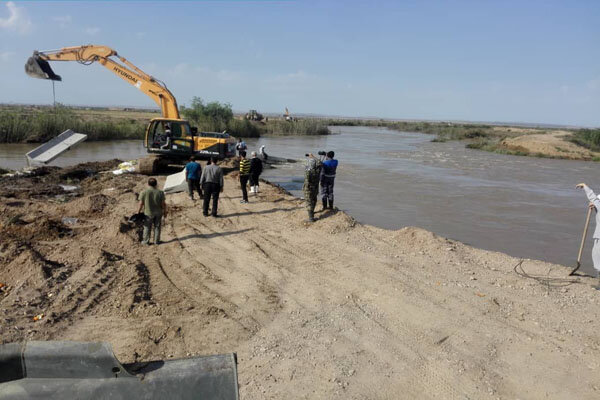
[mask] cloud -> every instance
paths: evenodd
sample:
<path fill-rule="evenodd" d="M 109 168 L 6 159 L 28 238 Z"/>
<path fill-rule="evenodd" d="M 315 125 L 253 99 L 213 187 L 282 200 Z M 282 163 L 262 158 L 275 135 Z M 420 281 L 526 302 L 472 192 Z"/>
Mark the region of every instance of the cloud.
<path fill-rule="evenodd" d="M 85 29 L 85 33 L 89 35 L 95 35 L 99 33 L 100 32 L 100 28 L 96 27 L 89 27 Z"/>
<path fill-rule="evenodd" d="M 64 16 L 57 16 L 52 18 L 53 21 L 57 23 L 60 28 L 63 29 L 69 24 L 72 22 L 72 18 L 70 15 L 66 15 Z"/>
<path fill-rule="evenodd" d="M 33 26 L 32 22 L 26 13 L 25 9 L 21 7 L 17 7 L 14 2 L 10 1 L 6 3 L 6 5 L 9 14 L 8 18 L 0 18 L 0 29 L 3 29 L 16 32 L 20 34 L 26 34 L 32 31 Z"/>
<path fill-rule="evenodd" d="M 146 32 L 136 32 L 136 34 L 135 34 L 137 38 L 141 39 L 145 37 L 146 36 Z"/>

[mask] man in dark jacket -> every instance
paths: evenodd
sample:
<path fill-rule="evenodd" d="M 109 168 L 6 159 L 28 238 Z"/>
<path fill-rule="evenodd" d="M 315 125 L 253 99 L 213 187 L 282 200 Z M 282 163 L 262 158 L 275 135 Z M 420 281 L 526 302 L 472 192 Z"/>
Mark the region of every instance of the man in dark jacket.
<path fill-rule="evenodd" d="M 217 218 L 217 215 L 219 193 L 223 191 L 224 184 L 223 173 L 220 167 L 216 165 L 216 161 L 214 157 L 211 157 L 208 165 L 203 169 L 200 180 L 204 192 L 203 205 L 203 215 L 208 217 L 208 208 L 210 199 L 212 195 L 212 216 Z"/>
<path fill-rule="evenodd" d="M 333 191 L 336 174 L 336 170 L 338 165 L 338 161 L 334 159 L 334 151 L 329 151 L 326 155 L 326 159 L 323 161 L 320 178 L 322 201 L 323 205 L 323 209 L 333 209 L 334 195 Z"/>
<path fill-rule="evenodd" d="M 257 154 L 254 150 L 251 154 L 250 167 L 250 187 L 251 185 L 250 193 L 257 194 L 259 186 L 259 177 L 262 172 L 263 168 L 262 162 L 257 156 Z"/>

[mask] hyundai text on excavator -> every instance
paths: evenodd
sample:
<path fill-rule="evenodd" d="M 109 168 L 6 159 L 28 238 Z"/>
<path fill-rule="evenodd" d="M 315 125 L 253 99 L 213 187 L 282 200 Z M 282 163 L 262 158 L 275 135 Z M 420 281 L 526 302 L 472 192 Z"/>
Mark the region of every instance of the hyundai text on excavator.
<path fill-rule="evenodd" d="M 29 58 L 25 66 L 26 73 L 32 77 L 57 81 L 62 81 L 61 77 L 55 74 L 48 61 L 75 61 L 86 66 L 97 62 L 125 81 L 134 86 L 151 98 L 161 108 L 162 118 L 153 118 L 146 129 L 144 145 L 150 155 L 139 160 L 139 172 L 148 175 L 155 173 L 163 166 L 172 163 L 179 164 L 193 155 L 205 158 L 212 157 L 221 158 L 232 157 L 235 153 L 235 140 L 226 133 L 198 132 L 195 127 L 191 127 L 188 121 L 181 119 L 175 97 L 169 90 L 163 82 L 142 71 L 125 58 L 118 55 L 116 51 L 106 46 L 84 45 L 46 51 L 34 51 L 33 56 Z"/>

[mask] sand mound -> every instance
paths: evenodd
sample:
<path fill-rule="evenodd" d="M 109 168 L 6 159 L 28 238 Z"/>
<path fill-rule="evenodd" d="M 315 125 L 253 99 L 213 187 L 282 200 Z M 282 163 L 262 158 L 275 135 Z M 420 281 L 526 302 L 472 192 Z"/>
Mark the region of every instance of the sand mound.
<path fill-rule="evenodd" d="M 533 155 L 540 154 L 551 157 L 571 159 L 590 160 L 599 157 L 600 153 L 593 152 L 583 147 L 571 142 L 565 140 L 571 133 L 566 131 L 556 131 L 546 134 L 533 134 L 504 139 L 499 145 L 509 150 L 516 151 L 523 153 L 529 153 Z"/>

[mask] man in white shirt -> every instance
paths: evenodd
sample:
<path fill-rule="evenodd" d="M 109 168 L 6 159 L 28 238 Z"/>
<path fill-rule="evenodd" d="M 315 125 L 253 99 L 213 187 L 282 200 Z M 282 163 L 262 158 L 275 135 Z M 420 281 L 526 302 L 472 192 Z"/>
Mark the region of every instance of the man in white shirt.
<path fill-rule="evenodd" d="M 594 243 L 592 251 L 592 256 L 594 267 L 598 273 L 598 284 L 594 288 L 600 291 L 600 213 L 597 211 L 600 210 L 600 200 L 598 196 L 584 183 L 579 183 L 576 187 L 584 190 L 587 197 L 589 201 L 589 208 L 595 208 L 596 212 L 596 225 L 595 230 L 593 236 L 593 241 Z"/>

